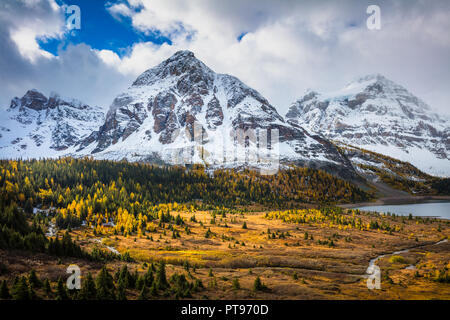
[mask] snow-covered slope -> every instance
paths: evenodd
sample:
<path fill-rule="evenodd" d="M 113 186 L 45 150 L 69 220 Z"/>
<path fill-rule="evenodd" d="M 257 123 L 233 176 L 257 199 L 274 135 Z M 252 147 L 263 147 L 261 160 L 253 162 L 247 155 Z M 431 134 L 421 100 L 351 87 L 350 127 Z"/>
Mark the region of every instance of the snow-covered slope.
<path fill-rule="evenodd" d="M 432 112 L 428 105 L 413 95 L 404 88 L 380 75 L 370 75 L 353 82 L 340 91 L 327 94 L 320 94 L 310 90 L 300 99 L 293 104 L 286 115 L 288 122 L 300 125 L 314 132 L 321 134 L 330 139 L 339 141 L 393 157 L 410 163 L 427 173 L 440 176 L 450 176 L 450 122 L 448 117 L 440 116 Z"/>
<path fill-rule="evenodd" d="M 0 114 L 0 158 L 28 158 L 55 157 L 75 151 L 75 145 L 88 136 L 92 131 L 97 129 L 104 120 L 104 115 L 100 107 L 91 107 L 76 100 L 64 99 L 54 93 L 48 98 L 36 90 L 30 90 L 21 98 L 14 98 L 11 102 L 10 107 Z"/>
<path fill-rule="evenodd" d="M 97 158 L 119 160 L 124 158 L 133 161 L 148 161 L 170 163 L 206 163 L 211 165 L 236 167 L 245 164 L 261 166 L 260 157 L 263 144 L 272 138 L 276 141 L 275 128 L 279 133 L 279 141 L 270 152 L 269 162 L 277 158 L 283 163 L 294 162 L 299 164 L 325 168 L 332 166 L 354 172 L 350 164 L 329 141 L 308 133 L 299 126 L 288 124 L 265 98 L 233 76 L 215 73 L 188 51 L 179 51 L 162 63 L 139 76 L 129 89 L 116 97 L 107 114 L 105 122 L 98 131 L 92 133 L 80 146 L 78 154 L 93 155 Z M 232 148 L 239 142 L 232 136 L 240 130 L 250 130 L 254 130 L 255 135 L 260 137 L 249 141 L 247 148 Z M 271 138 L 267 139 L 265 133 Z"/>

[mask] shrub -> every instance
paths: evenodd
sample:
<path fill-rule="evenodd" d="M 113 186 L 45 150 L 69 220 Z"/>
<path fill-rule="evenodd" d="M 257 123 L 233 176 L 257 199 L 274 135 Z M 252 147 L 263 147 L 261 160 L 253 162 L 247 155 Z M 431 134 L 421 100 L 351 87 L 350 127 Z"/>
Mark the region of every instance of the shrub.
<path fill-rule="evenodd" d="M 398 263 L 402 264 L 406 263 L 406 261 L 404 257 L 402 256 L 395 255 L 393 256 L 389 259 L 390 264 L 391 263 Z"/>
<path fill-rule="evenodd" d="M 263 291 L 267 290 L 267 286 L 262 282 L 259 276 L 258 275 L 254 282 L 254 286 L 253 287 L 254 291 Z"/>
<path fill-rule="evenodd" d="M 240 289 L 240 284 L 238 278 L 234 278 L 233 281 L 232 286 L 234 290 L 236 290 Z"/>

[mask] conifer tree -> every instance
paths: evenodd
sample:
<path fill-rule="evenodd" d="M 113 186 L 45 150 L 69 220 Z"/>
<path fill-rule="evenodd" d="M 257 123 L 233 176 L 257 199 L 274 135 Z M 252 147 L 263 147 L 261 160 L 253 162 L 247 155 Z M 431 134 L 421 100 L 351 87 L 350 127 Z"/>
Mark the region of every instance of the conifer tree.
<path fill-rule="evenodd" d="M 144 286 L 145 282 L 144 276 L 139 276 L 137 281 L 136 282 L 136 286 L 135 286 L 137 290 L 142 290 L 143 286 Z"/>
<path fill-rule="evenodd" d="M 167 277 L 166 279 L 165 262 L 163 261 L 161 261 L 158 269 L 156 275 L 156 281 L 157 289 L 162 290 L 166 289 L 168 286 Z"/>
<path fill-rule="evenodd" d="M 139 277 L 137 269 L 136 269 L 134 273 L 131 275 L 130 280 L 131 284 L 130 282 L 130 288 L 134 288 L 136 287 L 136 283 Z"/>
<path fill-rule="evenodd" d="M 126 289 L 124 282 L 120 282 L 118 286 L 117 300 L 127 300 L 126 296 L 126 292 L 125 287 Z"/>
<path fill-rule="evenodd" d="M 35 270 L 33 268 L 30 272 L 28 279 L 29 284 L 35 288 L 40 288 L 42 287 L 42 283 L 38 277 Z"/>
<path fill-rule="evenodd" d="M 144 277 L 144 281 L 147 288 L 151 287 L 154 281 L 153 271 L 152 271 L 151 267 L 149 267 Z"/>
<path fill-rule="evenodd" d="M 234 278 L 233 281 L 232 285 L 233 289 L 237 290 L 240 289 L 240 284 L 238 278 Z"/>
<path fill-rule="evenodd" d="M 32 285 L 29 285 L 29 294 L 30 300 L 37 300 L 38 298 L 38 297 Z"/>
<path fill-rule="evenodd" d="M 121 269 L 117 280 L 118 284 L 123 283 L 124 287 L 127 288 L 132 288 L 132 282 L 133 282 L 131 278 L 132 278 L 131 274 L 129 273 L 127 265 L 124 265 Z"/>
<path fill-rule="evenodd" d="M 47 297 L 52 297 L 53 295 L 53 293 L 48 278 L 46 278 L 43 285 L 44 289 L 44 291 Z"/>
<path fill-rule="evenodd" d="M 0 299 L 10 299 L 11 297 L 8 286 L 6 280 L 3 280 L 0 286 Z"/>
<path fill-rule="evenodd" d="M 29 287 L 27 281 L 25 277 L 21 277 L 14 286 L 13 289 L 13 299 L 16 300 L 31 300 Z"/>
<path fill-rule="evenodd" d="M 95 281 L 96 285 L 97 293 L 97 298 L 100 300 L 114 300 L 115 298 L 114 294 L 115 286 L 114 288 L 113 278 L 109 273 L 105 265 L 103 267 L 97 276 Z"/>
<path fill-rule="evenodd" d="M 90 272 L 89 272 L 83 282 L 82 285 L 81 289 L 78 296 L 80 300 L 96 300 L 97 298 L 97 292 L 95 283 L 93 278 Z"/>
<path fill-rule="evenodd" d="M 141 291 L 140 292 L 139 297 L 138 295 L 138 300 L 147 300 L 148 289 L 147 288 L 145 284 L 144 282 L 144 284 Z"/>
<path fill-rule="evenodd" d="M 258 275 L 256 279 L 255 279 L 253 287 L 254 291 L 262 291 L 267 289 L 267 288 L 262 282 L 259 276 Z"/>
<path fill-rule="evenodd" d="M 69 300 L 69 299 L 66 287 L 61 277 L 60 276 L 57 283 L 56 300 Z"/>
<path fill-rule="evenodd" d="M 157 296 L 157 292 L 156 283 L 154 282 L 150 289 L 149 294 L 154 297 Z"/>
<path fill-rule="evenodd" d="M 190 268 L 189 260 L 185 260 L 183 264 L 184 269 L 188 272 L 189 272 Z"/>

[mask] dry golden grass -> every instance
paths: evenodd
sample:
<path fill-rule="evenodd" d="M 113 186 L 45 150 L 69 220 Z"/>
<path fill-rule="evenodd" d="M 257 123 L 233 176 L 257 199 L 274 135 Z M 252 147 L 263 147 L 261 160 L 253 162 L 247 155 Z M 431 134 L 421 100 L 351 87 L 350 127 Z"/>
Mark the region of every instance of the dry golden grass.
<path fill-rule="evenodd" d="M 72 231 L 73 238 L 86 248 L 97 246 L 111 246 L 123 253 L 128 251 L 135 262 L 127 264 L 131 270 L 145 271 L 143 263 L 164 260 L 168 263 L 168 275 L 177 272 L 185 273 L 183 265 L 186 260 L 197 268 L 191 271 L 192 277 L 201 279 L 206 288 L 201 292 L 195 294 L 193 298 L 227 299 L 450 299 L 450 285 L 436 282 L 430 277 L 416 276 L 416 270 L 405 270 L 409 264 L 417 265 L 419 273 L 425 274 L 448 265 L 450 257 L 450 243 L 426 246 L 450 236 L 449 222 L 435 221 L 424 223 L 385 216 L 377 217 L 361 215 L 364 224 L 373 219 L 384 220 L 392 224 L 401 226 L 402 230 L 391 234 L 378 230 L 365 231 L 354 229 L 345 229 L 321 223 L 296 224 L 264 218 L 264 212 L 237 214 L 217 215 L 213 225 L 211 212 L 195 212 L 196 222 L 190 222 L 192 213 L 180 213 L 191 233 L 187 234 L 183 226 L 174 226 L 182 238 L 172 239 L 172 231 L 156 227 L 156 232 L 126 237 L 112 233 L 94 236 L 91 229 L 85 228 Z M 65 258 L 59 265 L 56 258 L 45 256 L 29 256 L 22 254 L 13 255 L 3 252 L 2 257 L 16 274 L 26 273 L 33 268 L 45 277 L 53 279 L 65 275 L 65 268 L 71 263 L 77 263 L 84 273 L 90 272 L 94 274 L 101 268 L 100 264 Z M 417 246 L 423 246 L 403 254 L 392 262 L 390 255 L 377 261 L 383 274 L 388 274 L 392 282 L 382 278 L 382 290 L 368 290 L 364 276 L 369 260 L 379 255 Z M 264 292 L 252 291 L 253 282 L 258 275 L 270 290 Z M 326 240 L 331 238 L 334 242 L 334 247 L 318 244 L 318 240 Z M 124 262 L 115 262 L 107 265 L 112 270 L 117 270 Z M 234 278 L 239 279 L 241 289 L 236 290 L 231 287 Z M 268 238 L 268 229 L 277 235 L 276 239 Z M 204 237 L 208 229 L 212 231 L 212 237 Z M 210 267 L 213 272 L 213 277 L 208 276 Z M 309 237 L 305 241 L 305 231 Z M 247 229 L 242 228 L 245 221 Z M 288 235 L 279 239 L 281 234 Z M 93 239 L 102 239 L 100 243 Z"/>

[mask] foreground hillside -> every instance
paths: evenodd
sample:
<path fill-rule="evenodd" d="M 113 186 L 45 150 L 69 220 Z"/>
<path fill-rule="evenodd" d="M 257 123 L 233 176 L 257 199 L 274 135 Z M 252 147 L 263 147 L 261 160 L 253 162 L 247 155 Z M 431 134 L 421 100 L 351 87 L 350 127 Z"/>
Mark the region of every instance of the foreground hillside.
<path fill-rule="evenodd" d="M 444 220 L 383 215 L 333 207 L 334 203 L 348 203 L 370 199 L 371 195 L 346 182 L 320 171 L 298 168 L 282 171 L 276 176 L 262 176 L 250 171 L 205 171 L 204 167 L 184 168 L 159 168 L 144 164 L 67 158 L 58 160 L 26 161 L 2 161 L 0 180 L 0 299 L 175 299 L 182 298 L 215 299 L 383 299 L 450 298 L 448 269 L 450 224 Z M 366 271 L 370 260 L 382 254 L 388 254 L 376 262 L 381 268 L 381 290 L 367 290 Z M 72 264 L 79 266 L 82 274 L 82 290 L 66 290 L 67 267 Z M 402 253 L 389 254 L 406 248 L 415 248 Z"/>
<path fill-rule="evenodd" d="M 363 213 L 357 211 L 328 208 L 285 211 L 246 212 L 228 209 L 214 210 L 189 210 L 183 206 L 165 205 L 160 207 L 161 217 L 154 220 L 144 229 L 125 229 L 108 226 L 95 229 L 85 226 L 70 231 L 71 237 L 84 252 L 92 252 L 89 257 L 74 256 L 64 247 L 68 237 L 62 229 L 51 237 L 60 239 L 60 251 L 45 250 L 36 253 L 28 249 L 0 249 L 2 273 L 1 277 L 12 296 L 17 299 L 37 298 L 42 299 L 163 299 L 185 298 L 206 299 L 450 299 L 448 266 L 450 243 L 440 241 L 450 235 L 449 223 L 437 220 L 406 218 Z M 387 256 L 378 261 L 381 271 L 381 290 L 368 290 L 366 284 L 366 271 L 370 260 L 381 254 L 414 247 L 411 251 Z M 82 290 L 68 292 L 63 285 L 67 277 L 66 270 L 70 264 L 78 264 L 83 274 Z M 40 222 L 51 218 L 40 215 Z M 35 281 L 34 271 L 38 274 L 39 282 Z M 96 250 L 104 253 L 94 256 Z"/>
<path fill-rule="evenodd" d="M 450 195 L 450 178 L 441 178 L 433 176 L 423 172 L 411 164 L 388 156 L 343 143 L 336 142 L 341 153 L 349 159 L 357 172 L 376 188 L 380 196 L 410 195 L 431 196 Z M 386 186 L 391 187 L 386 190 Z"/>
<path fill-rule="evenodd" d="M 108 212 L 110 218 L 116 218 L 110 214 L 117 213 L 119 208 L 146 213 L 157 203 L 179 202 L 183 203 L 192 202 L 192 205 L 208 206 L 215 205 L 244 205 L 256 203 L 277 207 L 284 206 L 291 201 L 296 202 L 334 203 L 357 202 L 370 199 L 370 195 L 350 183 L 318 170 L 294 167 L 286 170 L 281 170 L 278 174 L 265 176 L 253 171 L 218 170 L 210 171 L 201 166 L 195 166 L 190 169 L 183 167 L 159 167 L 146 164 L 85 159 L 62 158 L 58 160 L 0 161 L 1 171 L 2 200 L 8 203 L 15 201 L 29 212 L 37 205 L 41 205 L 67 209 L 69 213 L 79 218 L 85 219 L 89 213 L 102 214 Z M 69 208 L 75 200 L 74 208 Z"/>

